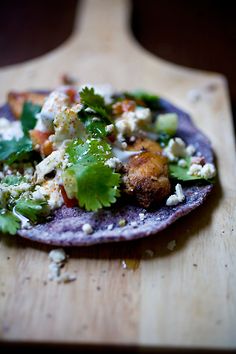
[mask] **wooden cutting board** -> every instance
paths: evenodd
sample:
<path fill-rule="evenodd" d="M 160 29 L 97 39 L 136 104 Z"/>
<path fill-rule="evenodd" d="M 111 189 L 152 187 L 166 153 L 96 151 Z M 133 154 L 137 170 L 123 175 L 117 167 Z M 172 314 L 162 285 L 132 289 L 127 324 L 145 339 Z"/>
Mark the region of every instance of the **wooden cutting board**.
<path fill-rule="evenodd" d="M 58 85 L 61 74 L 68 72 L 78 76 L 82 83 L 110 83 L 117 89 L 143 88 L 161 95 L 192 114 L 194 121 L 210 138 L 214 147 L 219 174 L 219 180 L 213 192 L 204 205 L 157 236 L 129 243 L 104 245 L 80 249 L 67 249 L 70 257 L 65 270 L 77 273 L 77 280 L 69 284 L 59 284 L 47 281 L 48 267 L 48 253 L 51 248 L 14 237 L 2 237 L 0 247 L 0 335 L 2 341 L 8 342 L 96 344 L 103 345 L 126 345 L 180 348 L 236 348 L 236 277 L 235 256 L 236 248 L 235 219 L 235 149 L 227 83 L 222 75 L 179 67 L 157 58 L 143 49 L 131 35 L 129 25 L 130 6 L 128 0 L 86 0 L 79 9 L 76 26 L 73 36 L 57 49 L 40 58 L 0 70 L 0 101 L 4 102 L 7 91 L 12 89 L 21 90 L 36 88 L 52 88 Z M 168 250 L 167 243 L 176 239 L 176 248 L 172 251 Z M 153 250 L 154 256 L 150 258 L 144 250 Z M 129 269 L 122 269 L 122 260 L 126 261 Z"/>

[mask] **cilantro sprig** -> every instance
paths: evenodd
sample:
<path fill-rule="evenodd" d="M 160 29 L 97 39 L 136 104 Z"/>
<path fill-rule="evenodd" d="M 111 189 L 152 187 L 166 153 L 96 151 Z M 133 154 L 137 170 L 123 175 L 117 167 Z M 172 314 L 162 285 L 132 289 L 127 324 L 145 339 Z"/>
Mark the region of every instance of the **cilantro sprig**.
<path fill-rule="evenodd" d="M 20 220 L 10 211 L 0 210 L 0 232 L 4 234 L 8 234 L 15 235 L 16 233 L 20 228 Z"/>
<path fill-rule="evenodd" d="M 101 95 L 95 93 L 94 88 L 92 88 L 84 87 L 80 93 L 80 95 L 81 103 L 86 107 L 84 108 L 89 108 L 95 112 L 101 117 L 105 119 L 108 119 L 109 117 L 108 107 L 106 105 L 104 99 Z"/>
<path fill-rule="evenodd" d="M 191 175 L 187 172 L 189 172 L 190 164 L 190 159 L 188 156 L 186 159 L 185 157 L 186 165 L 187 166 L 183 167 L 179 166 L 176 162 L 173 162 L 169 163 L 169 169 L 170 177 L 179 181 L 187 182 L 190 181 L 200 180 L 204 181 L 204 180 L 209 182 L 214 183 L 214 179 L 207 179 L 201 176 L 193 175 Z"/>
<path fill-rule="evenodd" d="M 26 158 L 28 153 L 32 151 L 32 148 L 33 150 L 31 139 L 26 136 L 24 136 L 18 140 L 14 138 L 10 140 L 4 140 L 0 141 L 0 161 L 6 161 L 9 165 L 16 161 L 22 160 L 22 159 Z"/>
<path fill-rule="evenodd" d="M 37 121 L 36 114 L 40 112 L 41 110 L 41 106 L 34 104 L 31 102 L 25 102 L 23 106 L 23 108 L 22 113 L 20 118 L 21 122 L 22 129 L 25 135 L 27 135 L 29 131 L 35 127 Z"/>
<path fill-rule="evenodd" d="M 24 134 L 24 136 L 19 139 L 4 140 L 0 141 L 0 161 L 3 161 L 10 165 L 11 164 L 16 161 L 22 160 L 23 159 L 28 158 L 29 154 L 33 149 L 32 142 L 28 135 L 29 130 L 34 128 L 36 121 L 36 114 L 40 111 L 41 107 L 37 105 L 35 105 L 30 102 L 25 102 L 23 108 L 23 110 L 20 118 L 21 122 L 22 129 Z"/>
<path fill-rule="evenodd" d="M 69 158 L 69 162 L 73 164 L 71 167 L 67 168 L 63 175 L 63 179 L 64 187 L 69 198 L 77 198 L 79 205 L 89 211 L 96 211 L 103 207 L 107 207 L 114 203 L 119 195 L 120 175 L 104 164 L 108 159 L 112 157 L 112 153 L 110 145 L 103 140 L 99 139 L 92 139 L 84 143 L 80 140 L 72 142 L 67 146 L 66 152 Z"/>
<path fill-rule="evenodd" d="M 20 199 L 16 204 L 15 206 L 15 210 L 19 213 L 27 218 L 32 222 L 34 223 L 38 221 L 41 217 L 47 215 L 48 213 L 48 205 L 46 201 L 42 200 L 21 199 Z"/>
<path fill-rule="evenodd" d="M 80 120 L 84 123 L 88 135 L 97 138 L 102 138 L 107 135 L 106 128 L 105 130 L 107 124 L 111 124 L 110 115 L 110 110 L 109 106 L 105 102 L 103 96 L 95 93 L 94 88 L 84 87 L 80 93 L 80 99 L 83 106 L 82 110 L 79 111 L 78 116 Z"/>

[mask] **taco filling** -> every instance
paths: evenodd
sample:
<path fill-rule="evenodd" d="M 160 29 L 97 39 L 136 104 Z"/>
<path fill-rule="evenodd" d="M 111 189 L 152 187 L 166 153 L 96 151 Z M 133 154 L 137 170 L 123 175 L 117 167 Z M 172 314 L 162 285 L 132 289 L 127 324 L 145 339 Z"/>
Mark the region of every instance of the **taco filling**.
<path fill-rule="evenodd" d="M 62 209 L 65 215 L 77 213 L 100 215 L 111 212 L 114 217 L 114 210 L 121 210 L 126 206 L 142 212 L 137 215 L 170 208 L 175 209 L 188 203 L 189 194 L 188 190 L 194 187 L 209 191 L 216 173 L 209 142 L 203 139 L 198 130 L 190 132 L 192 125 L 187 117 L 184 121 L 180 111 L 166 109 L 166 102 L 154 95 L 140 91 L 115 93 L 105 87 L 83 86 L 79 90 L 69 86 L 63 86 L 51 92 L 33 93 L 10 93 L 8 96 L 7 115 L 0 119 L 0 232 L 12 234 L 18 233 L 29 236 L 38 225 L 49 224 L 58 213 L 57 210 Z M 93 236 L 94 229 L 99 226 L 84 222 L 79 225 L 81 233 Z M 115 227 L 125 227 L 127 221 L 124 213 L 124 218 L 117 219 Z M 102 226 L 104 233 L 113 229 L 109 223 L 106 228 Z M 72 233 L 76 235 L 77 230 Z"/>

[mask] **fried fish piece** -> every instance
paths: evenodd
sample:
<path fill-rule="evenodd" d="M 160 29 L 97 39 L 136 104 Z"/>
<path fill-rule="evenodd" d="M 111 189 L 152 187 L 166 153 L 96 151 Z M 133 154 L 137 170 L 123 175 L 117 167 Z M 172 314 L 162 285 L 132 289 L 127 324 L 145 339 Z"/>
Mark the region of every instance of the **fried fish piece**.
<path fill-rule="evenodd" d="M 8 94 L 7 100 L 11 110 L 13 114 L 16 118 L 19 118 L 22 112 L 23 106 L 26 101 L 29 101 L 33 103 L 33 104 L 37 104 L 41 106 L 43 105 L 45 99 L 48 95 L 49 94 L 43 93 L 25 92 L 20 92 L 10 91 Z"/>
<path fill-rule="evenodd" d="M 128 146 L 128 150 L 138 151 L 143 150 L 143 152 L 131 157 L 125 167 L 125 174 L 123 179 L 124 183 L 124 192 L 133 197 L 141 207 L 147 208 L 154 204 L 161 202 L 164 198 L 170 194 L 171 185 L 168 176 L 168 169 L 167 158 L 162 153 L 162 149 L 159 144 L 149 139 L 138 138 L 134 144 Z"/>

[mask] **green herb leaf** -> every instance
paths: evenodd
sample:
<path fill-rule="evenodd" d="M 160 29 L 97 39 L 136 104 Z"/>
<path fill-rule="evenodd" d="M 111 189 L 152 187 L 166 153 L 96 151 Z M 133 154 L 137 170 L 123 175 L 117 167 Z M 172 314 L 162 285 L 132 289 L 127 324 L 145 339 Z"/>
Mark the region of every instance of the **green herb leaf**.
<path fill-rule="evenodd" d="M 1 181 L 1 184 L 5 184 L 9 186 L 16 186 L 20 184 L 25 181 L 24 177 L 20 176 L 12 175 L 7 175 L 9 176 L 5 176 Z"/>
<path fill-rule="evenodd" d="M 102 121 L 98 121 L 88 120 L 85 124 L 86 129 L 88 133 L 92 136 L 96 138 L 102 138 L 106 136 L 107 135 L 105 127 L 106 127 L 106 123 L 105 123 Z"/>
<path fill-rule="evenodd" d="M 23 108 L 22 113 L 20 118 L 23 132 L 25 133 L 23 134 L 28 134 L 29 130 L 33 129 L 35 127 L 37 119 L 36 118 L 36 114 L 40 112 L 41 110 L 41 106 L 34 104 L 30 102 L 25 102 Z"/>
<path fill-rule="evenodd" d="M 13 213 L 9 211 L 1 210 L 0 213 L 0 232 L 5 234 L 6 233 L 13 235 L 15 235 L 18 229 L 19 231 L 20 227 L 20 221 Z"/>
<path fill-rule="evenodd" d="M 36 222 L 43 216 L 47 215 L 48 213 L 48 205 L 46 201 L 41 200 L 21 199 L 16 203 L 16 204 L 15 208 L 17 212 L 26 217 L 31 221 L 35 223 Z"/>
<path fill-rule="evenodd" d="M 69 162 L 75 164 L 79 163 L 82 164 L 87 164 L 93 162 L 104 162 L 110 158 L 112 157 L 112 150 L 110 145 L 104 141 L 100 139 L 97 139 L 93 138 L 84 143 L 82 140 L 75 140 L 71 142 L 67 145 L 66 152 L 68 154 L 69 158 Z"/>
<path fill-rule="evenodd" d="M 144 102 L 149 108 L 153 110 L 156 110 L 161 107 L 160 106 L 159 101 L 159 97 L 156 95 L 146 91 L 142 90 L 135 90 L 137 91 L 129 92 L 124 92 L 124 96 L 127 98 L 133 99 L 136 100 L 140 100 Z"/>
<path fill-rule="evenodd" d="M 25 136 L 17 140 L 14 138 L 10 140 L 4 140 L 0 141 L 0 161 L 5 161 L 9 164 L 11 164 L 16 161 L 23 159 L 26 155 L 29 152 L 33 150 L 31 140 L 27 137 Z"/>
<path fill-rule="evenodd" d="M 169 169 L 170 175 L 171 177 L 176 179 L 180 181 L 188 181 L 199 180 L 203 180 L 203 178 L 198 176 L 193 176 L 188 174 L 189 166 L 189 165 L 186 167 L 185 168 L 181 167 L 174 163 L 170 163 L 169 165 Z"/>
<path fill-rule="evenodd" d="M 81 102 L 82 104 L 96 112 L 98 115 L 104 118 L 108 119 L 108 110 L 105 104 L 104 98 L 102 96 L 95 93 L 94 88 L 90 88 L 86 87 L 80 92 L 80 96 Z"/>
<path fill-rule="evenodd" d="M 69 192 L 67 188 L 73 185 L 76 190 L 74 190 L 74 195 L 78 200 L 80 207 L 84 207 L 87 211 L 96 211 L 103 207 L 108 207 L 115 202 L 117 197 L 119 196 L 119 192 L 118 188 L 120 183 L 120 176 L 118 173 L 114 173 L 111 169 L 100 162 L 97 162 L 86 165 L 77 164 L 71 167 L 66 170 L 63 177 L 64 185 L 66 191 L 71 198 L 71 189 Z M 73 184 L 70 180 L 74 180 Z M 67 184 L 67 180 L 69 183 Z"/>

